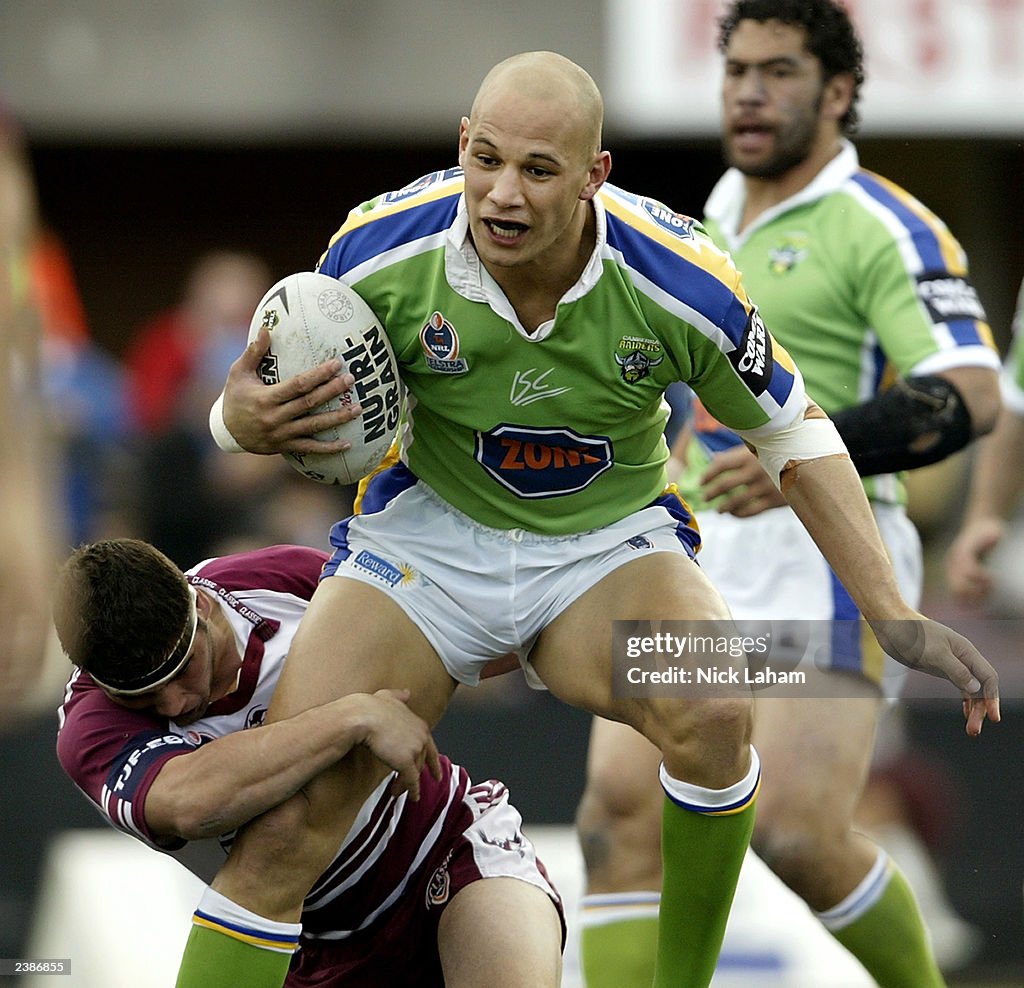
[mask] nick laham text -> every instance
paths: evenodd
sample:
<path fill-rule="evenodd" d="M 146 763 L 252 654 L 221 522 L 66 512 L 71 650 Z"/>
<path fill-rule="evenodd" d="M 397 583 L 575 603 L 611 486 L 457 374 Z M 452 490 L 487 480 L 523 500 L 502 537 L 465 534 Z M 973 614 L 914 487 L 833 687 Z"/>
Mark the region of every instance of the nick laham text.
<path fill-rule="evenodd" d="M 778 685 L 805 685 L 807 680 L 806 672 L 798 670 L 778 670 L 767 665 L 758 669 L 711 666 L 692 669 L 675 667 L 653 670 L 631 667 L 627 669 L 627 681 L 633 685 L 728 685 L 732 684 L 757 686 Z"/>

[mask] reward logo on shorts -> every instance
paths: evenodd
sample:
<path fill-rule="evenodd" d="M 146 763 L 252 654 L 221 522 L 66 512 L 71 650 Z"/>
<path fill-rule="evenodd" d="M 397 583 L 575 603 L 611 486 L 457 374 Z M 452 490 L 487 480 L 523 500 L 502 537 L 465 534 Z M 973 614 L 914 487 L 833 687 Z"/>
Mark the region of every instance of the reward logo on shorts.
<path fill-rule="evenodd" d="M 497 482 L 522 498 L 546 498 L 567 495 L 584 489 L 614 464 L 610 438 L 599 436 L 584 436 L 568 428 L 540 429 L 503 424 L 485 433 L 477 433 L 475 458 Z"/>
<path fill-rule="evenodd" d="M 411 576 L 408 571 L 366 550 L 361 550 L 352 562 L 353 566 L 364 571 L 390 585 L 395 586 L 407 580 Z"/>

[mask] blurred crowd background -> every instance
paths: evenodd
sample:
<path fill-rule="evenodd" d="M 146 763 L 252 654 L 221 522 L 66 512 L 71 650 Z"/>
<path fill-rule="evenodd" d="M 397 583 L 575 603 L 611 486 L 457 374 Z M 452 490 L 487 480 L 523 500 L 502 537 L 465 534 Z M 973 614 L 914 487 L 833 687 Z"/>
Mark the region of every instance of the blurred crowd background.
<path fill-rule="evenodd" d="M 0 6 L 0 144 L 28 177 L 35 213 L 23 278 L 40 330 L 38 393 L 12 403 L 15 420 L 47 436 L 31 453 L 45 467 L 48 527 L 58 559 L 81 541 L 128 534 L 154 542 L 181 566 L 245 546 L 289 541 L 324 547 L 330 524 L 350 510 L 352 490 L 307 482 L 278 458 L 230 457 L 217 451 L 207 431 L 207 411 L 244 343 L 251 313 L 268 286 L 289 272 L 312 268 L 351 205 L 454 162 L 458 120 L 486 67 L 505 54 L 530 48 L 556 48 L 589 68 L 610 99 L 606 144 L 614 154 L 614 182 L 697 216 L 720 169 L 713 94 L 692 120 L 645 128 L 624 77 L 623 3 L 446 3 L 303 1 L 276 9 L 255 0 L 28 4 L 16 1 Z M 911 510 L 926 542 L 926 611 L 939 619 L 982 626 L 1004 680 L 1004 722 L 970 742 L 948 697 L 903 701 L 878 755 L 879 825 L 907 826 L 924 836 L 949 906 L 972 932 L 959 964 L 961 983 L 1024 983 L 1022 911 L 1024 789 L 1019 780 L 1023 714 L 1024 526 L 1018 519 L 995 560 L 1000 590 L 976 609 L 954 604 L 943 583 L 941 559 L 960 518 L 971 451 L 913 476 Z M 1024 269 L 1024 109 L 1017 86 L 1024 63 L 1024 1 L 937 0 L 900 5 L 906 52 L 887 46 L 878 58 L 933 72 L 934 101 L 920 95 L 874 116 L 869 87 L 859 148 L 862 162 L 905 186 L 943 217 L 966 248 L 1000 348 L 1007 348 L 1014 300 Z M 67 671 L 54 648 L 32 687 L 0 705 L 0 958 L 24 957 L 49 842 L 65 829 L 99 827 L 100 820 L 55 767 L 55 708 Z M 581 789 L 588 720 L 510 680 L 458 698 L 438 737 L 476 776 L 506 779 L 527 821 L 568 825 Z M 996 30 L 1014 95 L 972 122 L 970 107 L 945 115 L 941 102 L 963 7 Z M 704 31 L 700 55 L 713 60 L 713 0 L 629 4 L 639 21 L 661 16 L 676 33 Z"/>

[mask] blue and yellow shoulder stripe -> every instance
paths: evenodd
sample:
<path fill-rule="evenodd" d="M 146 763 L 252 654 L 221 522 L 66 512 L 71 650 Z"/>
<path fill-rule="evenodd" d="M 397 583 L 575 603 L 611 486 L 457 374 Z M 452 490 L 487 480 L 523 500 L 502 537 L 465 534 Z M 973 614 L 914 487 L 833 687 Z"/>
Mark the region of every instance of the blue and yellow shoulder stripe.
<path fill-rule="evenodd" d="M 351 210 L 341 228 L 335 233 L 319 263 L 318 270 L 336 276 L 372 258 L 425 238 L 442 234 L 451 226 L 464 185 L 461 168 L 454 167 L 421 177 L 401 189 L 383 194 L 365 202 Z"/>
<path fill-rule="evenodd" d="M 725 353 L 747 345 L 751 324 L 759 320 L 754 302 L 747 296 L 731 257 L 712 242 L 701 224 L 653 199 L 636 195 L 606 184 L 600 192 L 607 216 L 607 248 L 616 264 L 628 271 L 636 289 L 713 341 Z M 772 361 L 782 371 L 773 383 L 781 405 L 793 382 L 795 366 L 787 351 L 772 338 Z"/>
<path fill-rule="evenodd" d="M 969 280 L 967 256 L 961 245 L 943 221 L 926 206 L 896 183 L 866 169 L 860 169 L 848 180 L 861 203 L 883 222 L 898 239 L 908 276 L 916 281 L 917 293 L 935 323 L 945 323 L 957 345 L 980 343 L 995 351 L 995 342 L 982 304 Z"/>
<path fill-rule="evenodd" d="M 967 275 L 967 259 L 962 247 L 942 220 L 915 197 L 892 181 L 866 169 L 860 169 L 849 179 L 872 200 L 888 212 L 894 221 L 907 232 L 919 258 L 923 271 L 947 271 L 951 274 Z"/>

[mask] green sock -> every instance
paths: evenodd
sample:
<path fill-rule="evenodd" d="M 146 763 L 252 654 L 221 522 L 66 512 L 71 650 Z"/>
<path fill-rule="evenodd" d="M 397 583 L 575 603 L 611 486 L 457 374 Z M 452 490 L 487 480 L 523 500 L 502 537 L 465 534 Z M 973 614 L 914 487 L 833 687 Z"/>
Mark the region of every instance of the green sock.
<path fill-rule="evenodd" d="M 267 920 L 239 906 L 208 887 L 193 918 L 193 925 L 185 948 L 175 988 L 281 988 L 287 976 L 293 952 L 297 946 L 301 926 Z"/>
<path fill-rule="evenodd" d="M 239 988 L 242 984 L 248 988 L 281 988 L 288 973 L 291 955 L 273 952 L 235 939 L 215 930 L 194 926 L 189 935 L 176 983 L 176 988 Z"/>
<path fill-rule="evenodd" d="M 753 829 L 760 763 L 752 748 L 752 766 L 747 778 L 726 790 L 707 790 L 674 780 L 662 769 L 662 782 L 668 794 L 664 807 L 662 833 L 663 879 L 654 988 L 706 988 L 714 975 L 740 871 Z M 696 806 L 704 812 L 685 807 Z"/>
<path fill-rule="evenodd" d="M 618 894 L 586 895 L 581 902 L 580 958 L 586 988 L 652 988 L 657 948 L 659 894 L 655 892 L 641 893 L 627 893 Z"/>
<path fill-rule="evenodd" d="M 928 934 L 913 893 L 904 876 L 882 851 L 876 864 L 854 892 L 835 908 L 818 915 L 835 938 L 860 961 L 881 988 L 945 988 L 946 983 L 933 955 Z M 872 903 L 861 911 L 857 909 L 865 903 Z M 856 917 L 850 921 L 845 918 L 852 913 Z"/>

